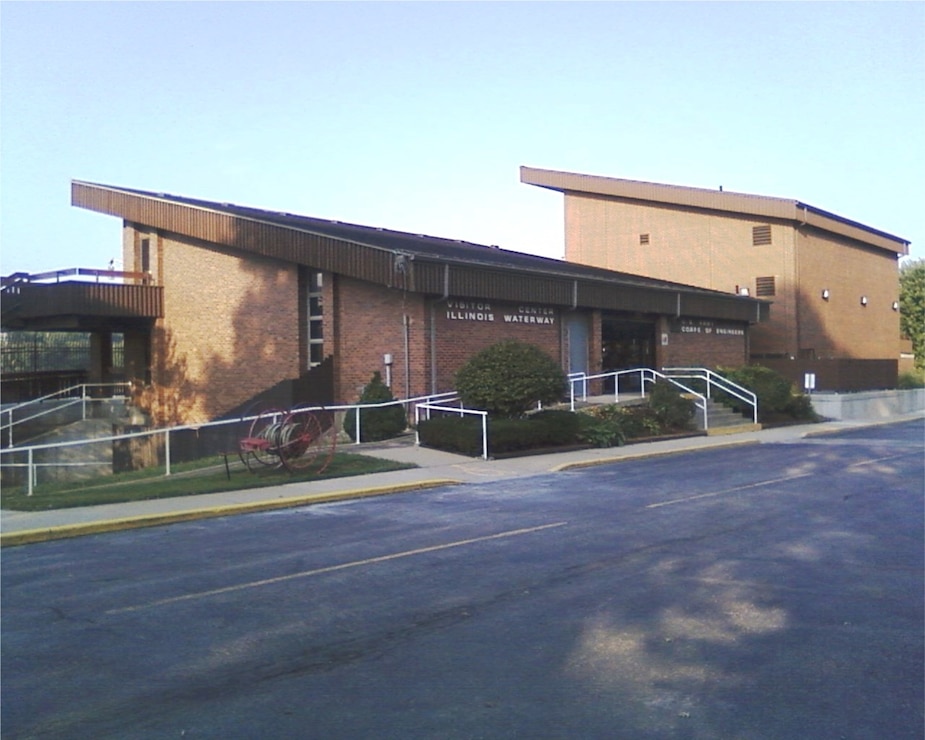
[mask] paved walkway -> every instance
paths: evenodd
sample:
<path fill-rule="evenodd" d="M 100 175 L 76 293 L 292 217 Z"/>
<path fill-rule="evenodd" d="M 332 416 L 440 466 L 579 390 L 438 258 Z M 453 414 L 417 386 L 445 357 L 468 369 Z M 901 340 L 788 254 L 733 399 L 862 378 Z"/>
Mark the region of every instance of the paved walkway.
<path fill-rule="evenodd" d="M 447 485 L 495 481 L 537 475 L 577 467 L 615 462 L 643 457 L 746 444 L 796 442 L 802 438 L 876 424 L 891 423 L 925 417 L 921 411 L 917 413 L 874 422 L 838 421 L 792 426 L 725 436 L 699 436 L 632 444 L 618 448 L 591 449 L 487 461 L 415 446 L 412 438 L 350 447 L 348 451 L 415 464 L 417 468 L 354 477 L 300 482 L 278 486 L 174 498 L 73 508 L 39 512 L 0 511 L 0 546 L 10 546 L 96 533 L 259 511 L 423 489 Z"/>

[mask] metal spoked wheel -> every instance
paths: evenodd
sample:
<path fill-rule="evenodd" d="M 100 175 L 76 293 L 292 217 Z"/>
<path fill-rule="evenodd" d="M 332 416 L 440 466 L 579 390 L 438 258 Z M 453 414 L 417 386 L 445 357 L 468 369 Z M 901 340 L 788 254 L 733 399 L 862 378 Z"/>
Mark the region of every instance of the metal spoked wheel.
<path fill-rule="evenodd" d="M 276 408 L 265 408 L 261 409 L 254 409 L 245 415 L 243 422 L 246 426 L 246 435 L 240 440 L 239 449 L 239 454 L 246 467 L 252 472 L 269 467 L 279 467 L 283 462 L 278 451 L 280 446 L 279 439 L 286 413 Z"/>
<path fill-rule="evenodd" d="M 279 458 L 284 466 L 292 472 L 307 470 L 315 466 L 317 475 L 325 471 L 333 457 L 336 447 L 337 434 L 333 412 L 321 411 L 290 412 L 280 424 L 277 433 L 277 446 Z"/>

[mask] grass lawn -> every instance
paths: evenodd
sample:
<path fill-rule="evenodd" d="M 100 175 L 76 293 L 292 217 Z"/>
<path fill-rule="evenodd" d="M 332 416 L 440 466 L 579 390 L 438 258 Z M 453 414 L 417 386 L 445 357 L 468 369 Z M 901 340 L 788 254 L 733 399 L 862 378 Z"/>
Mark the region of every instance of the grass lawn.
<path fill-rule="evenodd" d="M 66 483 L 53 483 L 35 486 L 31 497 L 26 495 L 26 486 L 18 488 L 4 486 L 0 493 L 0 507 L 11 510 L 34 511 L 185 496 L 207 493 L 281 485 L 294 482 L 354 476 L 417 467 L 412 464 L 401 463 L 357 454 L 337 452 L 324 473 L 319 475 L 311 471 L 292 474 L 284 470 L 267 468 L 256 473 L 249 472 L 239 460 L 229 458 L 231 473 L 227 476 L 223 457 L 217 456 L 172 466 L 172 475 L 164 476 L 162 468 L 150 469 L 99 477 Z"/>

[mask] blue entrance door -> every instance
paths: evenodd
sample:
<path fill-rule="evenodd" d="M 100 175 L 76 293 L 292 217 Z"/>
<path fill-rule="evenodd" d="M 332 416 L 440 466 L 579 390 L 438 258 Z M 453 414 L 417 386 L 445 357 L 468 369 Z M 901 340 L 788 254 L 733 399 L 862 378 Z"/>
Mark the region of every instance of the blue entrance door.
<path fill-rule="evenodd" d="M 568 345 L 568 373 L 588 372 L 588 350 L 589 334 L 588 317 L 581 314 L 574 314 L 567 317 L 566 322 L 566 337 Z"/>

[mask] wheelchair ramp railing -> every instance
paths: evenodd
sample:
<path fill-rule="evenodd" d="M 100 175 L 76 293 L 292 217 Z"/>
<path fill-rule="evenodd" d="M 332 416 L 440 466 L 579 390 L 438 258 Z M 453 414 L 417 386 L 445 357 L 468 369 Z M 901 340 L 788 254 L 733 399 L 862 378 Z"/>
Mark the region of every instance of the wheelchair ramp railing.
<path fill-rule="evenodd" d="M 569 374 L 567 378 L 570 391 L 570 410 L 575 411 L 577 401 L 589 401 L 589 390 L 597 380 L 603 384 L 612 379 L 614 387 L 613 392 L 593 397 L 599 403 L 618 403 L 630 397 L 645 398 L 647 384 L 654 384 L 660 379 L 672 384 L 681 392 L 692 397 L 703 421 L 704 430 L 709 429 L 709 406 L 707 398 L 703 394 L 684 384 L 679 379 L 673 378 L 651 368 L 635 368 L 626 370 L 613 371 L 589 375 L 582 372 Z M 621 382 L 623 390 L 627 391 L 621 399 Z M 609 401 L 611 395 L 613 400 Z"/>
<path fill-rule="evenodd" d="M 718 390 L 741 401 L 751 409 L 752 423 L 758 424 L 758 403 L 756 394 L 744 387 L 707 368 L 689 367 L 665 367 L 662 371 L 666 377 L 689 381 L 694 380 L 705 385 L 705 397 L 712 400 Z"/>

